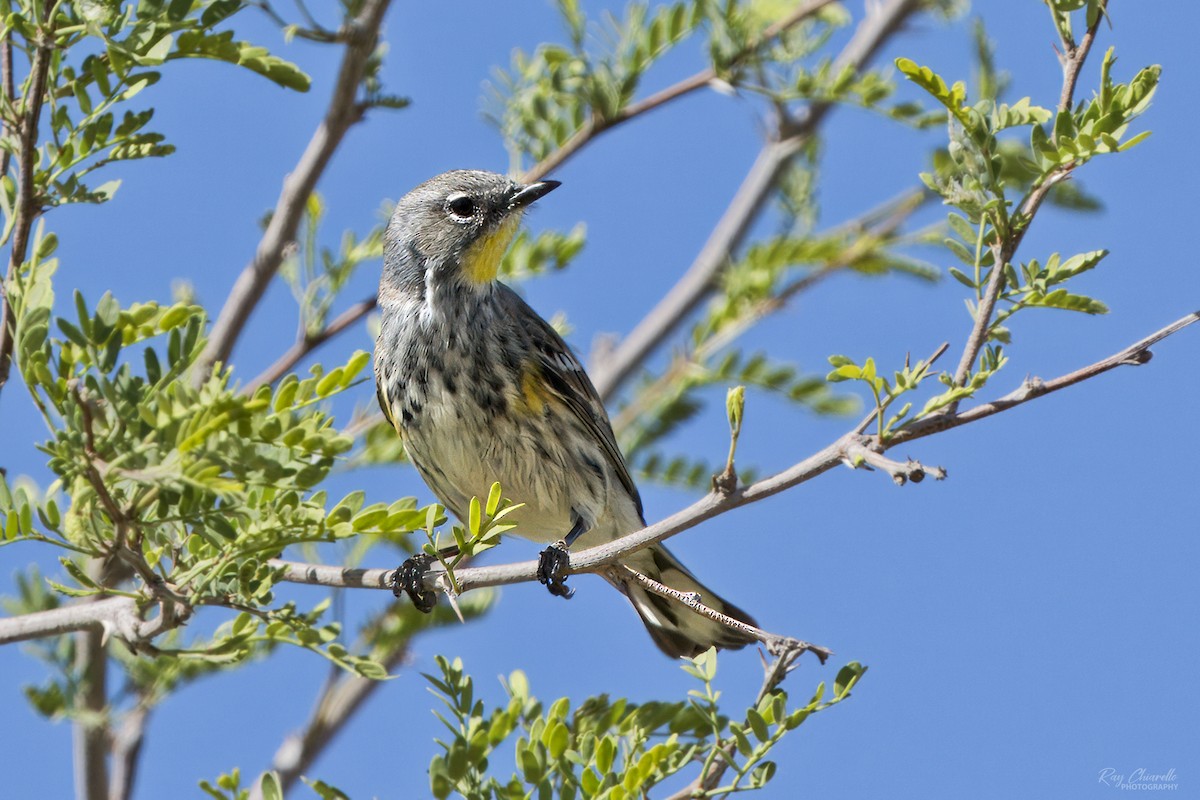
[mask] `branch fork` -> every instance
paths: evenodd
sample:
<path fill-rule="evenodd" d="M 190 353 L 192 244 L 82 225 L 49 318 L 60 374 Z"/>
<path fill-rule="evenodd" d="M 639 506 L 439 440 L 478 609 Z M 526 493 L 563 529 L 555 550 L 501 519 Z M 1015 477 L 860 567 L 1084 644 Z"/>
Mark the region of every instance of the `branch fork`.
<path fill-rule="evenodd" d="M 903 463 L 883 456 L 880 445 L 863 437 L 863 443 L 850 444 L 846 447 L 843 462 L 853 469 L 864 467 L 869 470 L 878 469 L 889 474 L 898 486 L 903 486 L 906 482 L 919 483 L 931 475 L 936 481 L 946 479 L 947 472 L 942 466 L 926 467 L 916 460 L 908 458 Z"/>

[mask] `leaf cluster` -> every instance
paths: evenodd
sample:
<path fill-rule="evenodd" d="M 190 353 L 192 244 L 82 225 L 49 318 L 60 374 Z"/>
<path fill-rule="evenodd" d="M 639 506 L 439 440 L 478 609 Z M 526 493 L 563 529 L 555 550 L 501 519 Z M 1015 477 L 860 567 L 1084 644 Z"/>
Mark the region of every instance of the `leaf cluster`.
<path fill-rule="evenodd" d="M 633 800 L 692 767 L 707 775 L 731 776 L 728 783 L 698 792 L 695 797 L 711 797 L 764 786 L 775 774 L 776 766 L 766 758 L 782 738 L 816 713 L 846 699 L 866 669 L 853 662 L 841 670 L 828 700 L 823 682 L 805 705 L 791 706 L 787 694 L 777 689 L 765 695 L 737 721 L 724 717 L 719 708 L 720 692 L 713 687 L 717 667 L 715 651 L 711 650 L 682 665 L 703 687 L 690 691 L 687 701 L 635 703 L 602 695 L 590 697 L 574 706 L 566 696 L 546 705 L 532 695 L 524 672 L 513 672 L 504 683 L 508 702 L 490 709 L 476 696 L 473 679 L 465 673 L 460 659 L 436 658 L 441 674 L 425 676 L 446 710 L 438 716 L 450 735 L 437 742 L 443 751 L 432 758 L 429 771 L 432 796 L 443 799 L 454 793 L 470 800 L 504 800 L 533 797 L 543 798 Z M 514 769 L 510 773 L 496 763 L 499 752 L 506 744 L 513 746 Z"/>

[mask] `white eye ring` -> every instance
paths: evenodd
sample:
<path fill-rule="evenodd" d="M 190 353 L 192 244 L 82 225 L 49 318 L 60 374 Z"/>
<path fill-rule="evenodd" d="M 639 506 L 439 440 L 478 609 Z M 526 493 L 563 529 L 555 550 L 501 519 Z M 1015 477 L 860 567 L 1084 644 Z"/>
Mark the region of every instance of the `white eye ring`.
<path fill-rule="evenodd" d="M 468 195 L 464 193 L 458 193 L 448 197 L 446 201 L 446 209 L 450 216 L 457 221 L 468 221 L 474 218 L 476 207 L 475 201 Z"/>

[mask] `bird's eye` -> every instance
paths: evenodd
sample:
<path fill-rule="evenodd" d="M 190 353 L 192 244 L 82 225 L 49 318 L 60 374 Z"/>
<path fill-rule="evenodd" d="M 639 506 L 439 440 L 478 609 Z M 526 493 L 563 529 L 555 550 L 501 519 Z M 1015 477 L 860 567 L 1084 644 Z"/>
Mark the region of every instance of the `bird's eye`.
<path fill-rule="evenodd" d="M 461 219 L 469 219 L 473 217 L 476 209 L 474 201 L 469 196 L 463 195 L 456 195 L 448 199 L 447 204 L 447 208 L 452 215 Z"/>

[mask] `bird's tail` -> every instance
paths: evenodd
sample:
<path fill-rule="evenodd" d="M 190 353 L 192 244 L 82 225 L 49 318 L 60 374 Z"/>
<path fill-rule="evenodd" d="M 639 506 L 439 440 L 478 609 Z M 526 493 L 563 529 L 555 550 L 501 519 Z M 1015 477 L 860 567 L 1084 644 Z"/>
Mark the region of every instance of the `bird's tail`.
<path fill-rule="evenodd" d="M 739 649 L 756 640 L 749 635 L 700 615 L 679 602 L 649 591 L 629 575 L 627 580 L 614 581 L 630 600 L 658 647 L 671 657 L 693 657 L 713 646 L 723 649 Z M 631 555 L 623 564 L 677 591 L 699 593 L 703 604 L 721 613 L 757 627 L 756 623 L 749 614 L 721 598 L 705 586 L 662 545 L 654 545 Z"/>

